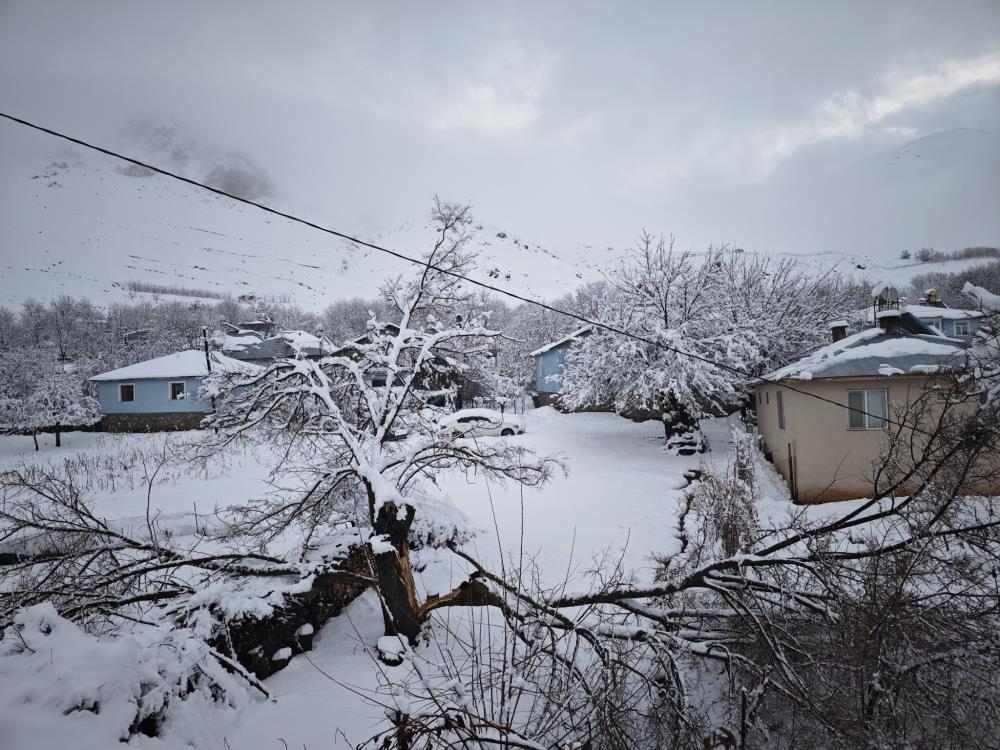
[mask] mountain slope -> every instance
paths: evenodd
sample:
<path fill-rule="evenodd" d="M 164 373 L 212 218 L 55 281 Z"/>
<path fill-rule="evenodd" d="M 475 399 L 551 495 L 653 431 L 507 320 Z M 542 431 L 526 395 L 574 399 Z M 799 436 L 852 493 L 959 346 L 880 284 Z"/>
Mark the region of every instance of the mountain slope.
<path fill-rule="evenodd" d="M 96 303 L 146 296 L 127 291 L 129 281 L 203 289 L 219 295 L 249 293 L 319 309 L 337 298 L 372 295 L 386 278 L 413 270 L 410 264 L 117 161 L 90 153 L 65 152 L 43 170 L 0 169 L 0 304 L 17 305 L 28 297 L 47 299 L 62 293 L 89 297 Z M 740 236 L 767 238 L 753 244 L 761 252 L 785 251 L 812 267 L 855 275 L 889 277 L 902 286 L 912 275 L 932 268 L 898 261 L 900 250 L 931 246 L 943 251 L 974 244 L 1000 245 L 1000 137 L 984 131 L 956 130 L 924 137 L 893 150 L 867 157 L 807 183 L 784 186 L 779 196 L 762 193 L 740 202 L 752 223 Z M 471 246 L 480 253 L 474 278 L 532 297 L 550 299 L 597 278 L 620 258 L 622 251 L 579 243 L 555 251 L 505 228 L 479 223 Z M 418 258 L 435 239 L 425 217 L 415 217 L 391 227 L 349 226 L 321 216 L 306 217 Z M 201 167 L 241 165 L 179 144 L 172 130 L 150 157 L 180 155 L 189 163 L 202 159 Z M 956 261 L 932 270 L 956 270 L 979 261 Z M 808 243 L 783 239 L 792 236 L 815 238 Z M 239 176 L 253 173 L 246 168 L 235 170 Z"/>
<path fill-rule="evenodd" d="M 414 270 L 411 264 L 268 214 L 242 204 L 101 156 L 70 152 L 30 175 L 5 172 L 0 179 L 0 201 L 4 207 L 0 222 L 0 304 L 16 304 L 30 296 L 46 299 L 61 293 L 88 296 L 98 303 L 130 296 L 125 287 L 130 280 L 189 287 L 236 295 L 249 292 L 318 309 L 338 298 L 374 294 L 385 278 Z M 478 224 L 471 246 L 479 252 L 475 277 L 525 294 L 548 297 L 570 291 L 584 280 L 598 278 L 599 269 L 587 247 L 562 255 L 488 225 Z M 418 258 L 433 245 L 434 233 L 426 221 L 413 220 L 388 229 L 336 228 Z M 323 224 L 322 217 L 307 217 Z"/>

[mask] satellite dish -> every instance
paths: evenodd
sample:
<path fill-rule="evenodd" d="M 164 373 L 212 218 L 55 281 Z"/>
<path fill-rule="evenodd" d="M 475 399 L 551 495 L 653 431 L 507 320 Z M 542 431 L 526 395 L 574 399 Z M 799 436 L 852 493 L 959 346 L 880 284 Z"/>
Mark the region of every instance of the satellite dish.
<path fill-rule="evenodd" d="M 900 297 L 898 289 L 890 284 L 886 283 L 880 283 L 873 288 L 872 293 L 874 300 L 879 303 L 886 304 L 895 304 L 899 302 Z"/>

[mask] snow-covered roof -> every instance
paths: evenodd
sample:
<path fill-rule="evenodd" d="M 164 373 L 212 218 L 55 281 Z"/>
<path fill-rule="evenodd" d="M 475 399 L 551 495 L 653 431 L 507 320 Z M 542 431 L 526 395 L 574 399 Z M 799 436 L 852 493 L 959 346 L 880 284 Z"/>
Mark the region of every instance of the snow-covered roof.
<path fill-rule="evenodd" d="M 321 337 L 301 330 L 289 330 L 281 333 L 280 336 L 284 341 L 297 350 L 321 350 L 328 351 L 334 348 L 333 343 L 325 336 Z"/>
<path fill-rule="evenodd" d="M 195 377 L 204 377 L 209 374 L 204 351 L 192 349 L 151 359 L 91 377 L 91 381 L 108 381 Z M 253 366 L 225 356 L 217 352 L 211 353 L 213 371 L 231 372 L 245 369 Z"/>
<path fill-rule="evenodd" d="M 259 344 L 263 337 L 257 333 L 243 332 L 241 334 L 233 335 L 226 335 L 222 337 L 221 346 L 224 351 L 240 351 L 249 346 L 253 346 Z"/>
<path fill-rule="evenodd" d="M 910 313 L 921 319 L 934 318 L 953 320 L 959 320 L 983 317 L 983 313 L 979 311 L 947 308 L 925 305 L 915 305 L 909 304 L 904 307 L 905 311 Z"/>
<path fill-rule="evenodd" d="M 583 335 L 590 333 L 592 330 L 592 326 L 588 325 L 580 328 L 574 331 L 562 339 L 547 344 L 532 352 L 527 356 L 536 356 L 573 341 Z"/>
<path fill-rule="evenodd" d="M 920 374 L 960 366 L 964 361 L 962 354 L 964 347 L 961 342 L 950 339 L 904 333 L 890 334 L 880 328 L 869 328 L 823 347 L 797 361 L 764 376 L 764 380 L 811 380 L 818 377 L 888 376 L 910 374 Z"/>
<path fill-rule="evenodd" d="M 223 336 L 220 341 L 222 350 L 238 359 L 245 360 L 270 360 L 285 357 L 291 357 L 301 354 L 308 356 L 315 356 L 333 351 L 336 347 L 328 338 L 300 330 L 287 330 L 265 338 L 258 332 L 242 331 L 238 334 L 231 334 Z"/>

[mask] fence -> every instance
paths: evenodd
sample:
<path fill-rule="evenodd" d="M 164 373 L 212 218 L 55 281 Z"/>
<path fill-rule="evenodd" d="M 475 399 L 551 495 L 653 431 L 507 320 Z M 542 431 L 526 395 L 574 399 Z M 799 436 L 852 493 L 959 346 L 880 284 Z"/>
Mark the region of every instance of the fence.
<path fill-rule="evenodd" d="M 528 409 L 533 408 L 532 398 L 524 394 L 514 397 L 486 397 L 478 396 L 473 399 L 473 405 L 477 408 L 491 408 L 499 410 L 505 413 L 520 414 L 525 414 Z"/>

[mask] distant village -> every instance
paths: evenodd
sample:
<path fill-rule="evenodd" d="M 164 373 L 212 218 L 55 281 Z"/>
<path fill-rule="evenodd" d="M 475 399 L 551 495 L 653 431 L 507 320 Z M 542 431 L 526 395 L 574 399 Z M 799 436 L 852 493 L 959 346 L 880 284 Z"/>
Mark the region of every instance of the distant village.
<path fill-rule="evenodd" d="M 963 353 L 975 337 L 984 311 L 950 305 L 932 288 L 917 302 L 905 302 L 893 285 L 879 284 L 873 290 L 870 307 L 845 312 L 846 318 L 829 321 L 830 342 L 773 372 L 762 374 L 746 404 L 758 426 L 762 449 L 787 482 L 794 500 L 811 503 L 870 495 L 873 489 L 864 471 L 878 455 L 881 436 L 890 417 L 890 405 L 918 400 L 926 388 L 932 388 L 938 373 L 963 363 Z M 204 416 L 214 410 L 212 400 L 199 394 L 202 381 L 210 372 L 243 366 L 264 367 L 283 358 L 320 359 L 325 356 L 349 354 L 351 345 L 365 340 L 363 334 L 349 342 L 332 342 L 320 329 L 313 332 L 286 329 L 265 314 L 256 319 L 222 324 L 212 334 L 205 331 L 203 348 L 176 352 L 92 376 L 102 414 L 100 428 L 111 431 L 197 430 Z M 533 376 L 526 391 L 536 407 L 548 405 L 571 410 L 560 397 L 564 365 L 580 341 L 592 334 L 595 327 L 587 325 L 529 352 Z M 447 403 L 461 408 L 463 393 L 482 405 L 485 390 L 468 383 L 452 383 Z M 810 397 L 810 393 L 846 403 L 857 411 L 849 411 Z M 988 483 L 980 489 L 985 493 L 1000 493 L 1000 484 Z"/>

